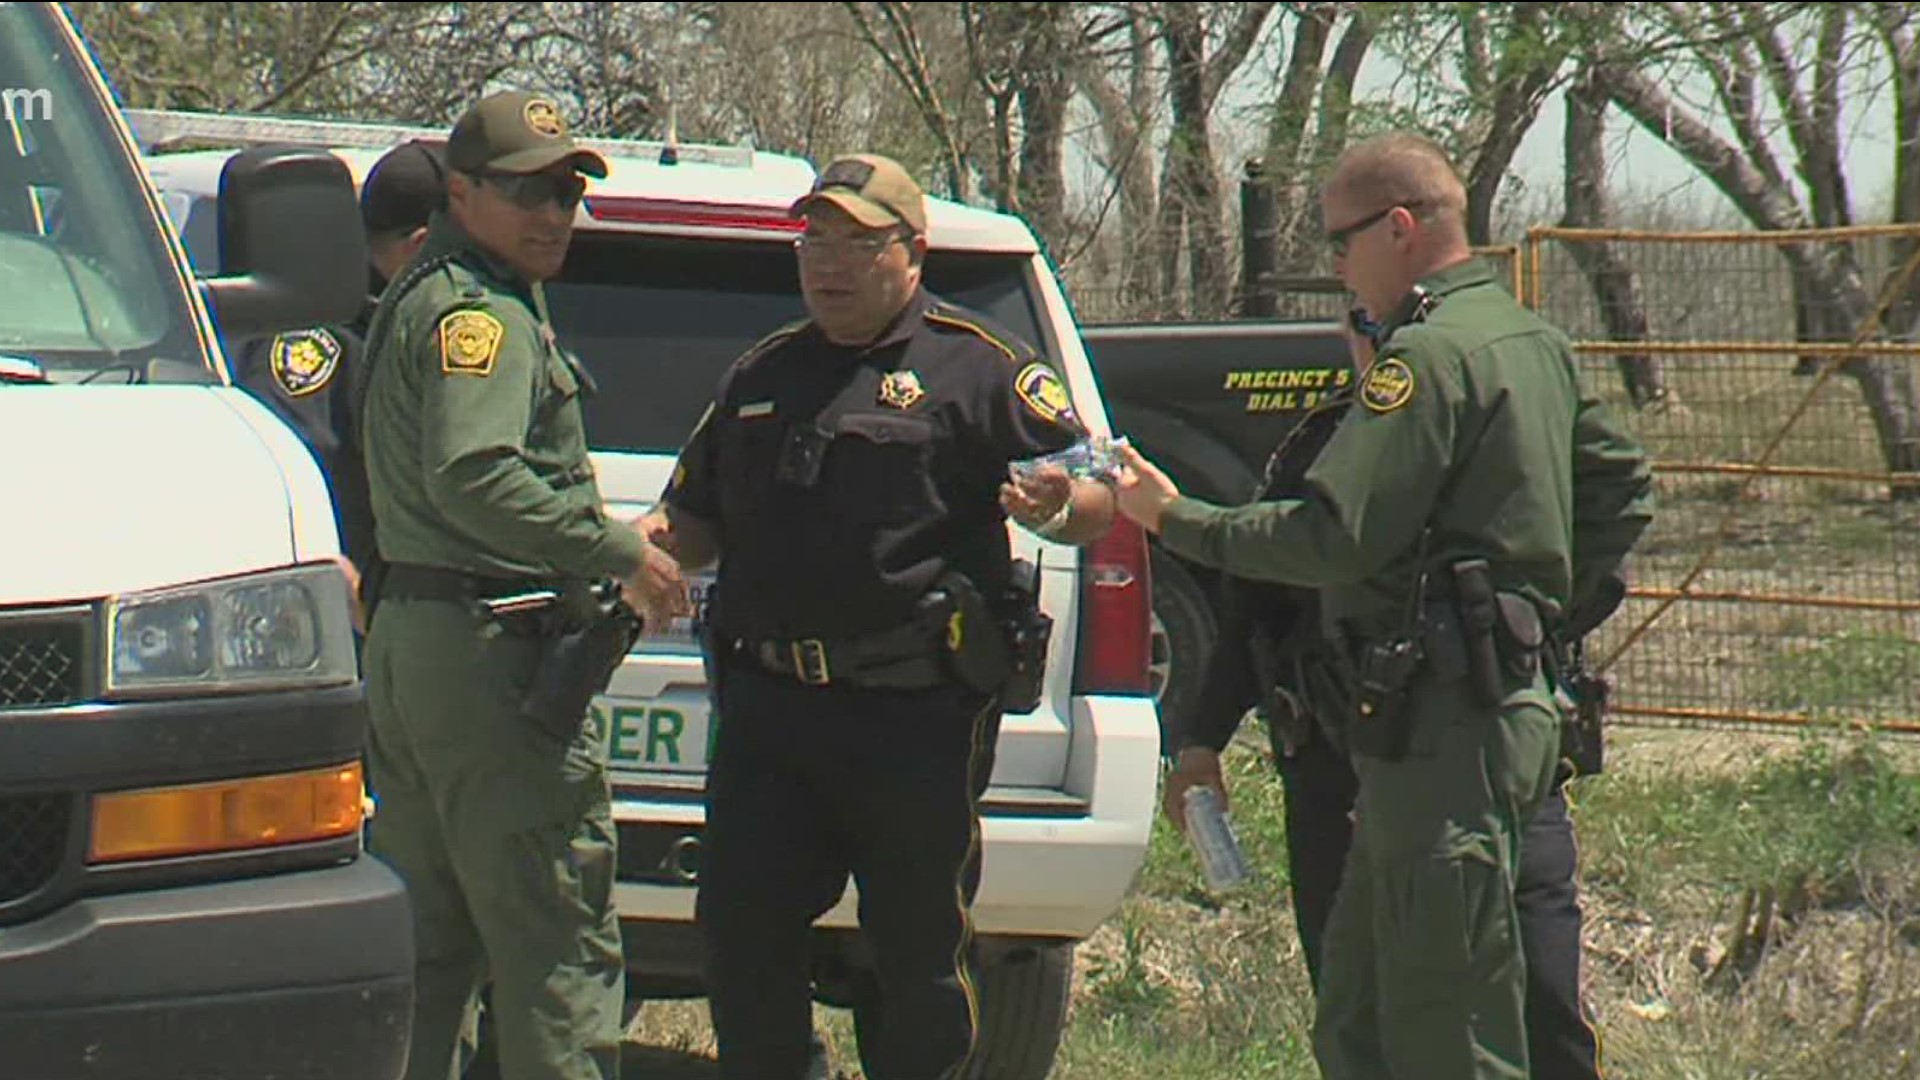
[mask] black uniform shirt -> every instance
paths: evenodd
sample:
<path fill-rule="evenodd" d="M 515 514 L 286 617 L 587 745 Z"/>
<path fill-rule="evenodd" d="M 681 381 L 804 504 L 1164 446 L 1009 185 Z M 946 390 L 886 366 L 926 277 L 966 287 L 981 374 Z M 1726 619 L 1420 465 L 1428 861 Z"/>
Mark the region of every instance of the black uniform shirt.
<path fill-rule="evenodd" d="M 909 620 L 914 604 L 949 567 L 967 574 L 989 599 L 999 597 L 1009 571 L 1010 543 L 998 494 L 1011 462 L 1067 448 L 1086 433 L 1058 376 L 1030 346 L 973 313 L 921 292 L 876 343 L 865 348 L 834 345 L 808 320 L 778 330 L 737 360 L 722 378 L 714 402 L 685 447 L 663 500 L 717 528 L 721 555 L 709 617 L 718 634 L 747 638 L 834 638 L 882 631 Z"/>
<path fill-rule="evenodd" d="M 1322 647 L 1317 592 L 1313 588 L 1224 575 L 1221 623 L 1198 698 L 1192 708 L 1189 729 L 1178 733 L 1174 745 L 1196 745 L 1223 751 L 1235 734 L 1246 711 L 1259 703 L 1261 692 L 1255 656 L 1255 630 L 1263 631 L 1270 644 L 1281 652 L 1275 667 L 1287 675 L 1293 674 L 1293 662 Z M 1353 401 L 1350 388 L 1336 394 L 1301 417 L 1270 456 L 1260 488 L 1253 501 L 1303 497 L 1309 494 L 1306 476 Z M 1307 689 L 1286 678 L 1288 691 L 1303 695 Z"/>
<path fill-rule="evenodd" d="M 370 297 L 357 320 L 342 326 L 319 326 L 285 332 L 272 338 L 247 342 L 236 354 L 235 380 L 292 426 L 314 453 L 331 487 L 345 555 L 364 572 L 375 549 L 371 512 L 362 460 L 352 439 L 349 373 L 360 356 L 376 298 Z"/>

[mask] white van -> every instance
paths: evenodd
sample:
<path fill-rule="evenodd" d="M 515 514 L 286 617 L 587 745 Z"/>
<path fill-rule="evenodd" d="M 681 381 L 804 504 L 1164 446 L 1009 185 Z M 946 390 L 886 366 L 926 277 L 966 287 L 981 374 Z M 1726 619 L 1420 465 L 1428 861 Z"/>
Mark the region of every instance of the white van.
<path fill-rule="evenodd" d="M 351 315 L 366 280 L 352 181 L 336 158 L 312 151 L 257 151 L 235 159 L 222 177 L 229 218 L 215 233 L 233 258 L 228 278 L 194 281 L 109 90 L 59 5 L 0 2 L 0 337 L 0 1075 L 44 1080 L 176 1077 L 393 1078 L 403 1075 L 410 1026 L 413 957 L 409 907 L 399 878 L 362 852 L 364 704 L 337 528 L 323 475 L 298 438 L 230 380 L 215 328 L 252 335 Z M 269 220 L 286 203 L 305 207 L 303 221 Z"/>
<path fill-rule="evenodd" d="M 1044 1078 L 1052 1064 L 1067 1001 L 1074 948 L 1117 910 L 1143 861 L 1156 802 L 1159 731 L 1150 675 L 1151 606 L 1145 534 L 1123 519 L 1107 538 L 1083 550 L 1046 543 L 1012 528 L 1016 552 L 1044 567 L 1043 605 L 1056 622 L 1045 699 L 1032 714 L 1006 716 L 983 814 L 983 877 L 974 911 L 975 933 L 990 966 L 982 983 L 982 1077 Z M 612 175 L 589 190 L 566 267 L 545 289 L 557 333 L 584 361 L 601 389 L 586 402 L 588 432 L 603 493 L 622 519 L 641 515 L 664 485 L 679 448 L 709 400 L 724 367 L 770 330 L 803 315 L 788 207 L 815 177 L 805 160 L 736 148 L 586 140 L 609 158 Z M 632 990 L 640 997 L 701 995 L 701 956 L 693 927 L 706 760 L 714 728 L 695 628 L 682 624 L 671 639 L 648 636 L 624 663 L 595 709 L 611 730 L 619 837 L 619 902 Z M 981 311 L 1035 343 L 1063 376 L 1079 414 L 1104 434 L 1108 417 L 1058 280 L 1027 227 L 1018 219 L 936 199 L 931 202 L 926 282 L 932 291 Z M 385 150 L 410 137 L 444 138 L 445 131 L 141 112 L 130 116 L 150 150 L 148 167 L 178 213 L 190 252 L 206 272 L 218 272 L 216 179 L 232 150 L 166 152 L 161 144 L 186 138 L 235 146 L 276 140 L 329 148 L 360 177 Z M 857 894 L 850 882 L 842 903 L 819 922 L 818 997 L 845 1004 L 863 961 L 857 933 Z"/>

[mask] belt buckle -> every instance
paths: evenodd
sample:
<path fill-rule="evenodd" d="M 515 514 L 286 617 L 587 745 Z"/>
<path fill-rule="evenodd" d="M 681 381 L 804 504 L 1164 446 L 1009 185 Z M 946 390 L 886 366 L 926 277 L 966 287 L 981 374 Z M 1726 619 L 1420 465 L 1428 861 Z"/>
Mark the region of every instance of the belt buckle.
<path fill-rule="evenodd" d="M 818 639 L 804 639 L 791 642 L 789 647 L 799 680 L 809 685 L 824 686 L 830 682 L 830 675 L 824 643 Z"/>

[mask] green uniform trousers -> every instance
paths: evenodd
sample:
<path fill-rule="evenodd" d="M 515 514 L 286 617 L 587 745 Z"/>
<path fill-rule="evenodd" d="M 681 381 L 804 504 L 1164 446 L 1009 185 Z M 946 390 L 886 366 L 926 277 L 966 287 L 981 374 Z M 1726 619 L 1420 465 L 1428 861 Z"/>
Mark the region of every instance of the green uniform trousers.
<path fill-rule="evenodd" d="M 1514 690 L 1496 709 L 1474 703 L 1464 680 L 1445 684 L 1423 674 L 1410 685 L 1407 707 L 1413 710 L 1409 753 L 1397 762 L 1353 755 L 1358 782 L 1353 839 L 1343 880 L 1325 933 L 1324 978 L 1314 1037 L 1316 1055 L 1327 1080 L 1525 1080 L 1530 1070 L 1525 1027 L 1526 972 L 1515 900 L 1520 834 L 1550 791 L 1559 747 L 1559 721 L 1544 679 Z"/>
<path fill-rule="evenodd" d="M 376 804 L 371 847 L 406 882 L 413 908 L 418 963 L 413 1036 L 407 1080 L 457 1080 L 474 1049 L 479 989 L 488 981 L 502 1075 L 518 1080 L 616 1080 L 625 990 L 621 935 L 612 899 L 616 852 L 604 734 L 587 722 L 571 744 L 563 744 L 517 716 L 517 707 L 537 667 L 540 641 L 463 604 L 396 597 L 381 600 L 368 636 L 366 658 L 371 710 L 369 781 Z"/>

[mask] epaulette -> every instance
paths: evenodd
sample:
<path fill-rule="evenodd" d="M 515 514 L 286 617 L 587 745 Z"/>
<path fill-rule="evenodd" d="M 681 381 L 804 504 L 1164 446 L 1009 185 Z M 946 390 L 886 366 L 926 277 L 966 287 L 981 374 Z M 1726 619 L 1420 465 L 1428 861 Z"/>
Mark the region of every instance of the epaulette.
<path fill-rule="evenodd" d="M 930 305 L 924 310 L 924 318 L 930 323 L 958 328 L 970 332 L 988 343 L 1005 355 L 1009 363 L 1018 363 L 1022 358 L 1018 351 L 1000 335 L 989 329 L 974 315 L 960 310 L 943 302 Z"/>
<path fill-rule="evenodd" d="M 730 366 L 738 368 L 745 365 L 801 332 L 810 325 L 812 319 L 802 318 L 786 324 L 774 330 L 751 345 L 738 356 Z"/>

